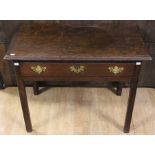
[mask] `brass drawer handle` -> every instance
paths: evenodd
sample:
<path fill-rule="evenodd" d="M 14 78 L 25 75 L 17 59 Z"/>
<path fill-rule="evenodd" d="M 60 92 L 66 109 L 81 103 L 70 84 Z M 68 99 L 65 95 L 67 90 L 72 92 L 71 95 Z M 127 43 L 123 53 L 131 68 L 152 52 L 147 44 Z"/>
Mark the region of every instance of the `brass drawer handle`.
<path fill-rule="evenodd" d="M 120 73 L 124 70 L 124 67 L 113 66 L 115 67 L 110 67 L 108 68 L 110 72 L 111 72 L 115 75 L 119 74 Z"/>
<path fill-rule="evenodd" d="M 38 74 L 40 74 L 44 72 L 45 72 L 46 68 L 47 67 L 42 67 L 39 65 L 35 66 L 31 66 L 31 70 Z"/>
<path fill-rule="evenodd" d="M 86 67 L 82 65 L 78 66 L 80 67 L 70 66 L 70 71 L 78 74 L 78 73 L 83 72 L 84 72 L 85 68 Z"/>

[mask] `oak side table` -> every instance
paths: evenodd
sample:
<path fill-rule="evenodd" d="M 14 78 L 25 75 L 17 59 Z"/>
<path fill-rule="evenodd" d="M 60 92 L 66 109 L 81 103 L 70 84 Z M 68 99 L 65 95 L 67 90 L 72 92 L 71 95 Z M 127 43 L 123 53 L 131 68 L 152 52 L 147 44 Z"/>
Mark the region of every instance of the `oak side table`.
<path fill-rule="evenodd" d="M 37 82 L 40 81 L 98 81 L 102 82 L 107 81 L 128 82 L 130 83 L 130 89 L 127 109 L 124 127 L 124 132 L 127 133 L 129 132 L 132 115 L 136 93 L 138 78 L 142 62 L 147 60 L 151 60 L 151 58 L 144 46 L 144 44 L 138 28 L 136 25 L 116 24 L 104 24 L 101 26 L 75 26 L 56 23 L 27 23 L 20 26 L 19 30 L 16 33 L 13 38 L 7 53 L 5 59 L 13 62 L 16 74 L 19 93 L 26 129 L 28 132 L 32 132 L 32 127 L 26 93 L 24 81 L 30 81 L 34 82 L 34 94 L 38 94 L 38 87 Z"/>

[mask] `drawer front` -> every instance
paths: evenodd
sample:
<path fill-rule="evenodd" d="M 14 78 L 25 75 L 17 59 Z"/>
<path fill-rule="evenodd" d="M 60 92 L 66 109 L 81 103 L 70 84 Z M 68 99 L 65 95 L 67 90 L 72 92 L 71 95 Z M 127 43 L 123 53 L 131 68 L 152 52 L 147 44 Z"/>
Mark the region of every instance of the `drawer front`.
<path fill-rule="evenodd" d="M 25 62 L 27 63 L 21 63 L 20 66 L 22 76 L 38 76 L 45 77 L 43 76 L 52 77 L 64 77 L 62 76 L 68 77 L 72 77 L 77 76 L 81 77 L 92 76 L 101 76 L 105 77 L 118 76 L 132 76 L 134 72 L 135 64 L 129 63 L 41 63 L 37 62 L 33 63 L 29 63 Z"/>

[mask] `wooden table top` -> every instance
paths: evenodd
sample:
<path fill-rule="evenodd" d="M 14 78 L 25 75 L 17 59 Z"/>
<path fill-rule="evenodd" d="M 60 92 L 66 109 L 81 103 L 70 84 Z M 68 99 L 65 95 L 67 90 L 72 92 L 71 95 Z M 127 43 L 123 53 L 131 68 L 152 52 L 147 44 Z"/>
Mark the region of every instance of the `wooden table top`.
<path fill-rule="evenodd" d="M 67 25 L 56 23 L 28 23 L 22 25 L 16 33 L 13 38 L 9 49 L 4 59 L 11 60 L 16 60 L 21 61 L 25 60 L 42 61 L 57 61 L 61 60 L 66 61 L 119 61 L 135 61 L 152 60 L 148 53 L 145 47 L 144 48 L 144 43 L 140 34 L 138 27 L 133 25 L 119 24 L 104 24 L 101 26 L 75 26 Z"/>

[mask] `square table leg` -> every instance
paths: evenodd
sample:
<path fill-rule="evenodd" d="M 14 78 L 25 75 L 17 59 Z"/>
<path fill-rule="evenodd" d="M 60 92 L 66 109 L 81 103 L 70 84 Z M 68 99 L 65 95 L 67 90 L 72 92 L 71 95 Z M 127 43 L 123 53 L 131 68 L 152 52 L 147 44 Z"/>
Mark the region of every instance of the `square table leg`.
<path fill-rule="evenodd" d="M 122 83 L 121 82 L 117 82 L 116 94 L 119 96 L 123 95 L 122 94 Z"/>
<path fill-rule="evenodd" d="M 134 106 L 136 94 L 137 88 L 138 80 L 140 69 L 140 65 L 136 66 L 135 72 L 135 76 L 134 77 L 130 82 L 130 89 L 128 101 L 128 105 L 126 115 L 124 127 L 124 133 L 128 133 L 130 129 L 130 127 L 132 116 Z"/>
<path fill-rule="evenodd" d="M 133 78 L 131 79 L 130 84 L 130 91 L 129 95 L 128 104 L 126 115 L 124 127 L 124 132 L 127 133 L 129 132 L 130 128 L 131 121 L 133 109 L 134 107 L 135 98 L 136 94 L 138 80 L 140 68 L 140 65 L 137 65 L 135 69 L 135 73 Z M 16 73 L 17 81 L 19 92 L 21 103 L 23 114 L 25 122 L 26 128 L 27 131 L 30 132 L 32 131 L 32 126 L 30 117 L 28 104 L 27 99 L 25 87 L 24 80 L 23 81 L 21 74 L 20 76 L 20 71 L 19 66 L 16 66 L 15 69 L 16 69 Z M 35 83 L 36 85 L 37 87 L 37 83 Z M 120 86 L 120 90 L 122 89 Z"/>
<path fill-rule="evenodd" d="M 0 89 L 4 89 L 5 87 L 5 86 L 1 72 L 0 73 Z"/>
<path fill-rule="evenodd" d="M 28 104 L 27 99 L 26 91 L 24 81 L 21 76 L 20 73 L 19 66 L 16 66 L 15 68 L 16 72 L 17 82 L 19 93 L 21 104 L 22 109 L 23 113 L 23 115 L 26 127 L 27 132 L 32 132 L 32 126 L 30 116 Z"/>
<path fill-rule="evenodd" d="M 39 86 L 37 81 L 34 81 L 33 84 L 33 89 L 34 95 L 38 95 L 39 93 Z"/>

